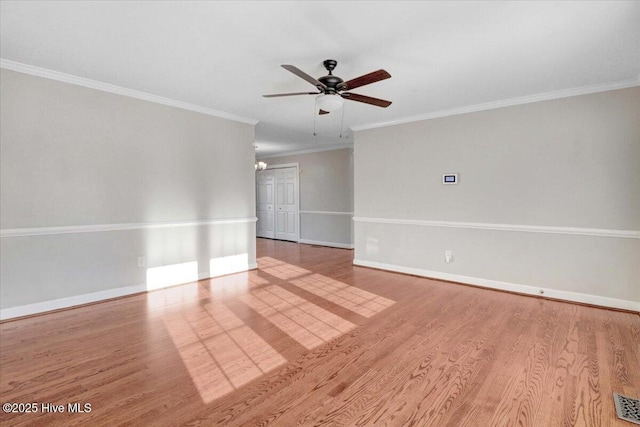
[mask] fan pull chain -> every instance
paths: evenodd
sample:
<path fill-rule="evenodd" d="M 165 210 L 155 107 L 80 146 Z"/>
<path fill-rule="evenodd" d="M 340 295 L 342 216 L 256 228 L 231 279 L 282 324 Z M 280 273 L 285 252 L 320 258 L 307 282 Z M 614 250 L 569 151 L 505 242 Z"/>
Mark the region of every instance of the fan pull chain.
<path fill-rule="evenodd" d="M 339 136 L 342 140 L 343 134 L 342 136 L 343 131 L 344 121 L 344 113 L 345 107 L 343 104 L 342 109 L 342 116 L 340 130 L 340 134 Z"/>
<path fill-rule="evenodd" d="M 314 125 L 313 136 L 317 136 L 316 131 L 316 111 L 318 111 L 317 102 L 317 97 L 314 102 L 314 110 L 313 114 L 314 120 Z"/>

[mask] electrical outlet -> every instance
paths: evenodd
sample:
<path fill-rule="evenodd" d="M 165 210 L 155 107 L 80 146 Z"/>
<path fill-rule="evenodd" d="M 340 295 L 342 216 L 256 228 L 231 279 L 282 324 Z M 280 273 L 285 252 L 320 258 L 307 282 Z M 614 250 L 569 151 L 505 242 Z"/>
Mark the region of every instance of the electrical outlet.
<path fill-rule="evenodd" d="M 146 264 L 146 257 L 144 256 L 139 256 L 138 259 L 138 267 L 144 267 Z"/>
<path fill-rule="evenodd" d="M 450 250 L 445 250 L 445 261 L 446 263 L 450 263 L 453 262 L 452 251 Z"/>

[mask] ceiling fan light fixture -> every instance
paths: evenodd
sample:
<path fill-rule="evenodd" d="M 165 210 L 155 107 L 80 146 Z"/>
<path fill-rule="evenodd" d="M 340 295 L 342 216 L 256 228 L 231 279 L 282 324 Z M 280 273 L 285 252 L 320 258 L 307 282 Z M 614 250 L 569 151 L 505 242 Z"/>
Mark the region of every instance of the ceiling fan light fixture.
<path fill-rule="evenodd" d="M 330 112 L 338 110 L 342 107 L 344 103 L 344 99 L 340 95 L 336 94 L 321 94 L 316 97 L 317 106 L 321 109 L 325 111 Z"/>

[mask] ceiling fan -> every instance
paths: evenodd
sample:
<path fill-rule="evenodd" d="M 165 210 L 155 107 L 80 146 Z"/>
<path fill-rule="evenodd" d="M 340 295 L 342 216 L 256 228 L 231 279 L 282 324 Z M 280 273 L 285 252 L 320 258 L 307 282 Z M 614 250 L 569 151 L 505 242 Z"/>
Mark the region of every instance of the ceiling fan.
<path fill-rule="evenodd" d="M 319 114 L 327 114 L 342 107 L 344 99 L 360 102 L 384 108 L 388 107 L 393 102 L 380 99 L 352 93 L 347 91 L 366 85 L 390 78 L 392 76 L 386 71 L 381 69 L 347 81 L 346 82 L 339 77 L 332 74 L 337 64 L 336 60 L 328 59 L 323 62 L 324 67 L 328 70 L 328 75 L 316 79 L 296 67 L 292 65 L 282 65 L 282 67 L 313 85 L 317 88 L 318 92 L 302 92 L 262 95 L 267 98 L 274 97 L 305 95 L 317 95 L 317 105 L 320 107 Z"/>

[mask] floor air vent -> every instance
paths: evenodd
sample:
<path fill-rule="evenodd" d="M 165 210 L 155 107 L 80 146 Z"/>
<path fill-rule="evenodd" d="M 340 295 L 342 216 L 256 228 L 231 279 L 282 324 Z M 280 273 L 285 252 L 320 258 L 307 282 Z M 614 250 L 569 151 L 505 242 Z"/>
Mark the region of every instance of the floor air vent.
<path fill-rule="evenodd" d="M 614 400 L 618 418 L 640 425 L 640 400 L 628 397 L 615 393 L 613 393 Z"/>

